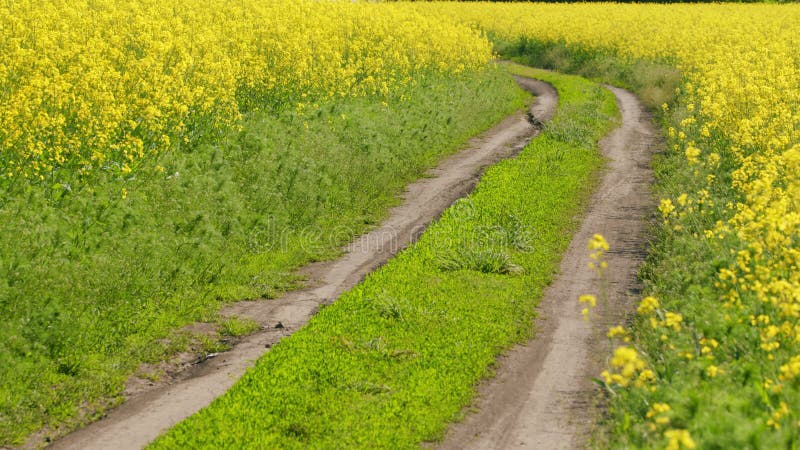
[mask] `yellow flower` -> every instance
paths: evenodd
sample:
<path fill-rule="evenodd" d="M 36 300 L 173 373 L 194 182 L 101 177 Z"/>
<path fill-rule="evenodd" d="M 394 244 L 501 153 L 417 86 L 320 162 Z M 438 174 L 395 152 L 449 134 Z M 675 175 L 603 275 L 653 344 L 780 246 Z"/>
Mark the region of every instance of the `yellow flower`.
<path fill-rule="evenodd" d="M 599 234 L 594 234 L 590 240 L 588 246 L 589 250 L 599 250 L 606 251 L 609 249 L 609 245 L 603 236 Z"/>
<path fill-rule="evenodd" d="M 663 217 L 666 218 L 676 209 L 671 199 L 660 199 L 659 211 L 661 211 Z"/>
<path fill-rule="evenodd" d="M 665 431 L 664 436 L 668 441 L 666 449 L 669 450 L 692 449 L 696 449 L 696 444 L 687 430 L 679 429 L 673 429 L 671 430 Z"/>
<path fill-rule="evenodd" d="M 783 381 L 788 381 L 796 379 L 800 373 L 800 355 L 791 358 L 788 363 L 782 365 L 779 369 L 780 372 L 779 379 Z"/>
<path fill-rule="evenodd" d="M 631 347 L 623 346 L 615 349 L 614 354 L 610 362 L 611 367 L 614 369 L 614 373 L 607 371 L 603 372 L 601 375 L 608 384 L 617 384 L 623 387 L 627 387 L 632 381 L 636 387 L 642 387 L 646 384 L 655 380 L 655 376 L 653 372 L 646 368 L 646 364 L 639 356 L 637 351 Z"/>
<path fill-rule="evenodd" d="M 607 336 L 610 338 L 622 337 L 626 337 L 627 333 L 625 329 L 621 326 L 616 326 L 608 330 Z"/>
<path fill-rule="evenodd" d="M 668 404 L 664 403 L 654 403 L 653 405 L 646 415 L 649 418 L 655 415 L 667 412 L 671 410 L 671 408 Z"/>
<path fill-rule="evenodd" d="M 582 303 L 588 303 L 590 307 L 595 307 L 596 305 L 596 298 L 594 295 L 586 294 L 585 295 L 581 295 L 579 298 L 579 302 Z"/>
<path fill-rule="evenodd" d="M 653 313 L 660 305 L 659 301 L 655 297 L 649 296 L 643 299 L 640 303 L 639 307 L 637 308 L 637 312 L 642 315 L 648 315 Z"/>
<path fill-rule="evenodd" d="M 683 319 L 682 315 L 675 313 L 670 312 L 666 312 L 665 316 L 665 320 L 664 322 L 665 326 L 673 328 L 676 331 L 680 331 Z"/>
<path fill-rule="evenodd" d="M 648 369 L 643 369 L 640 373 L 636 379 L 635 384 L 638 387 L 644 387 L 645 385 L 653 383 L 656 379 L 655 374 L 652 370 Z"/>
<path fill-rule="evenodd" d="M 685 155 L 689 163 L 694 164 L 698 163 L 699 162 L 698 158 L 699 154 L 700 156 L 701 150 L 694 146 L 690 145 L 685 151 Z"/>

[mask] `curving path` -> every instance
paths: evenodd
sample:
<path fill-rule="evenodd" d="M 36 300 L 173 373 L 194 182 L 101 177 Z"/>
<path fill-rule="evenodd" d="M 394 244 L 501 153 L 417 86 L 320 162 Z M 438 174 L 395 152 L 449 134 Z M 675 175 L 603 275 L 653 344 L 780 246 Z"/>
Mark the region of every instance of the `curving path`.
<path fill-rule="evenodd" d="M 651 157 L 661 144 L 649 115 L 633 94 L 622 89 L 607 87 L 615 94 L 622 117 L 622 125 L 601 141 L 601 148 L 609 162 L 599 187 L 592 197 L 589 210 L 563 258 L 557 278 L 545 292 L 539 307 L 535 338 L 525 345 L 517 346 L 499 359 L 495 378 L 483 382 L 478 389 L 479 394 L 474 406 L 478 411 L 451 427 L 441 445 L 441 449 L 501 449 L 516 448 L 553 450 L 585 447 L 595 417 L 594 412 L 597 389 L 590 380 L 599 374 L 610 351 L 605 334 L 609 327 L 623 323 L 626 310 L 631 311 L 639 288 L 636 275 L 645 255 L 647 218 L 654 209 L 655 202 L 649 188 L 653 178 L 649 165 Z M 597 279 L 587 267 L 588 257 L 587 243 L 594 233 L 601 233 L 612 246 L 606 257 L 609 267 L 604 275 L 608 284 L 608 304 L 598 303 L 589 323 L 582 320 L 581 306 L 577 300 L 579 295 L 600 292 Z"/>
<path fill-rule="evenodd" d="M 528 116 L 521 113 L 513 115 L 480 136 L 471 140 L 466 149 L 446 159 L 430 172 L 431 177 L 423 179 L 409 185 L 402 204 L 391 210 L 388 219 L 378 228 L 356 239 L 337 260 L 309 265 L 303 272 L 309 275 L 310 287 L 292 292 L 277 300 L 244 302 L 232 306 L 222 313 L 252 318 L 262 324 L 262 331 L 245 338 L 230 351 L 189 367 L 165 384 L 140 387 L 119 407 L 111 411 L 105 418 L 67 436 L 53 446 L 58 449 L 137 449 L 143 447 L 165 430 L 204 407 L 232 386 L 251 364 L 282 338 L 305 324 L 320 307 L 331 302 L 416 239 L 430 222 L 437 218 L 452 203 L 472 190 L 485 167 L 516 154 L 537 134 L 539 127 L 532 124 L 552 119 L 557 103 L 557 93 L 549 84 L 529 79 L 518 79 L 521 86 L 537 96 Z"/>

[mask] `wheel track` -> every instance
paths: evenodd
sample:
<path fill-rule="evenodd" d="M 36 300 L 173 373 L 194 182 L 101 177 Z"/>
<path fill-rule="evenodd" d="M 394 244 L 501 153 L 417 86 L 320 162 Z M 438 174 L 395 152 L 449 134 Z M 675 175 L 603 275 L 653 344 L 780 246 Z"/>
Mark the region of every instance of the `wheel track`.
<path fill-rule="evenodd" d="M 605 334 L 609 327 L 623 323 L 626 313 L 632 309 L 640 288 L 636 275 L 645 257 L 647 219 L 654 209 L 655 203 L 650 191 L 653 177 L 649 164 L 652 155 L 660 146 L 656 129 L 644 107 L 631 92 L 608 86 L 615 96 L 622 116 L 622 125 L 600 142 L 600 147 L 609 162 L 599 187 L 591 198 L 589 209 L 561 262 L 558 276 L 545 292 L 539 307 L 539 317 L 535 322 L 535 337 L 526 344 L 515 347 L 499 359 L 495 377 L 485 381 L 478 387 L 478 397 L 474 404 L 478 411 L 450 427 L 440 449 L 498 449 L 519 448 L 547 450 L 581 448 L 587 443 L 596 415 L 597 388 L 591 381 L 602 369 L 605 357 L 611 350 Z M 603 235 L 612 247 L 605 255 L 609 266 L 604 275 L 608 288 L 607 304 L 599 303 L 588 323 L 583 320 L 578 295 L 600 293 L 599 281 L 588 267 L 588 240 L 596 233 Z"/>
<path fill-rule="evenodd" d="M 520 151 L 540 130 L 526 114 L 517 113 L 469 142 L 467 148 L 445 159 L 424 178 L 408 186 L 401 205 L 390 210 L 388 218 L 380 227 L 355 239 L 347 248 L 343 256 L 332 261 L 311 264 L 301 271 L 310 278 L 309 287 L 288 293 L 279 299 L 241 302 L 227 308 L 221 313 L 252 319 L 262 324 L 262 330 L 245 338 L 231 350 L 194 365 L 178 374 L 170 383 L 147 388 L 132 396 L 102 419 L 57 441 L 52 447 L 58 449 L 136 449 L 144 447 L 161 433 L 206 406 L 232 386 L 257 359 L 283 338 L 304 325 L 320 307 L 330 303 L 419 237 L 426 227 L 456 200 L 468 194 L 475 186 L 485 168 Z M 517 77 L 520 86 L 537 96 L 529 114 L 541 123 L 552 118 L 557 104 L 557 93 L 553 87 L 541 81 Z"/>

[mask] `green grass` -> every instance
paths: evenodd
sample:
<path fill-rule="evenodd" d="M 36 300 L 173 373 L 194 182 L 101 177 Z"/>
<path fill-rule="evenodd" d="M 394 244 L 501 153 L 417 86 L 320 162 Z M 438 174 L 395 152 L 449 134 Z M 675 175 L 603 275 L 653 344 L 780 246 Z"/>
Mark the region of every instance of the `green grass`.
<path fill-rule="evenodd" d="M 455 203 L 416 243 L 314 317 L 307 326 L 273 348 L 225 395 L 157 440 L 150 448 L 416 448 L 421 442 L 440 439 L 448 421 L 455 420 L 472 398 L 477 381 L 489 374 L 496 354 L 531 335 L 534 308 L 554 273 L 561 255 L 568 244 L 603 161 L 597 150 L 597 141 L 615 125 L 617 112 L 613 94 L 586 79 L 512 66 L 513 71 L 551 82 L 561 93 L 560 108 L 551 124 L 517 157 L 489 168 L 473 194 Z"/>
<path fill-rule="evenodd" d="M 233 336 L 254 330 L 254 323 L 221 320 L 215 313 L 227 301 L 273 296 L 302 282 L 292 272 L 307 262 L 333 257 L 342 243 L 380 221 L 405 185 L 470 138 L 524 104 L 527 97 L 503 71 L 489 70 L 450 79 L 419 78 L 417 86 L 396 94 L 385 105 L 375 98 L 347 99 L 319 105 L 301 114 L 294 111 L 250 113 L 243 121 L 243 131 L 209 137 L 196 147 L 179 147 L 155 160 L 146 160 L 127 179 L 113 177 L 100 170 L 88 180 L 62 172 L 53 177 L 64 182 L 51 186 L 19 183 L 0 198 L 0 313 L 4 319 L 0 334 L 0 447 L 20 443 L 34 430 L 76 425 L 84 411 L 98 411 L 119 401 L 125 379 L 143 362 L 156 362 L 179 350 L 215 351 L 221 344 L 177 329 L 197 321 L 219 323 L 220 333 Z"/>

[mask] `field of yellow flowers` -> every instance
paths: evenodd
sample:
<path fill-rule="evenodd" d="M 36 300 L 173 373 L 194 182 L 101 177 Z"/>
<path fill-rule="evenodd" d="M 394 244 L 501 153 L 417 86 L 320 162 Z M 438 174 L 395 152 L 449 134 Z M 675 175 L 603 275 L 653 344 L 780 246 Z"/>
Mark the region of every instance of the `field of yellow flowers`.
<path fill-rule="evenodd" d="M 668 153 L 658 162 L 661 225 L 644 276 L 649 291 L 629 329 L 614 328 L 609 335 L 621 343 L 602 378 L 612 396 L 609 423 L 612 446 L 687 448 L 794 448 L 800 438 L 800 202 L 800 6 L 793 5 L 488 5 L 451 6 L 442 4 L 422 7 L 484 28 L 511 55 L 533 63 L 551 63 L 620 83 L 626 81 L 618 68 L 647 62 L 675 66 L 683 76 L 672 103 L 659 107 L 667 136 Z M 644 96 L 652 86 L 632 85 Z"/>
<path fill-rule="evenodd" d="M 328 256 L 337 244 L 306 254 L 299 230 L 277 251 L 269 240 L 271 230 L 351 226 L 355 232 L 378 219 L 400 189 L 444 153 L 521 102 L 508 77 L 489 69 L 493 46 L 504 55 L 629 85 L 659 110 L 668 150 L 657 163 L 660 224 L 643 277 L 648 289 L 633 321 L 608 333 L 621 343 L 600 378 L 610 395 L 606 432 L 598 441 L 609 446 L 688 448 L 774 448 L 795 446 L 800 437 L 800 48 L 800 7 L 794 5 L 406 4 L 295 1 L 97 0 L 41 2 L 22 0 L 0 3 L 0 312 L 8 322 L 0 334 L 0 445 L 18 444 L 32 431 L 73 421 L 83 407 L 103 409 L 142 359 L 160 359 L 152 344 L 188 322 L 209 318 L 220 301 L 278 293 L 297 282 L 285 274 L 304 262 Z M 651 80 L 636 78 L 632 71 L 657 66 L 662 73 Z"/>
<path fill-rule="evenodd" d="M 37 2 L 25 0 L 5 3 L 0 8 L 0 28 L 2 32 L 0 74 L 2 172 L 0 183 L 19 176 L 59 180 L 58 170 L 89 171 L 103 169 L 129 174 L 141 159 L 195 140 L 198 135 L 236 124 L 244 111 L 255 108 L 303 107 L 307 103 L 326 99 L 387 93 L 415 80 L 420 72 L 458 73 L 483 66 L 491 56 L 489 44 L 470 29 L 428 18 L 417 12 L 364 4 L 355 6 L 339 3 L 289 2 L 236 2 L 184 0 L 166 3 L 150 0 L 123 2 L 114 0 Z M 434 43 L 423 42 L 418 35 L 436 35 Z"/>

